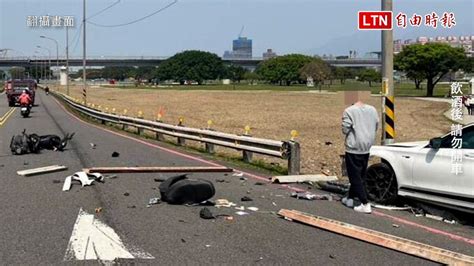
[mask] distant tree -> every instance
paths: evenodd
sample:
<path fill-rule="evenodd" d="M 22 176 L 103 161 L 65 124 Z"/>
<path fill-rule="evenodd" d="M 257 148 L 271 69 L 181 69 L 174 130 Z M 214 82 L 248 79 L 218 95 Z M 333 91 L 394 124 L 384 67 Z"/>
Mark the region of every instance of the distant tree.
<path fill-rule="evenodd" d="M 248 71 L 244 68 L 240 66 L 231 65 L 227 67 L 225 71 L 226 72 L 225 77 L 229 78 L 230 79 L 234 82 L 236 82 L 240 83 L 240 82 L 244 77 L 244 76 L 247 72 Z"/>
<path fill-rule="evenodd" d="M 405 72 L 409 78 L 413 79 L 419 85 L 423 79 L 427 79 L 427 96 L 433 96 L 435 86 L 447 73 L 456 71 L 462 68 L 468 68 L 467 58 L 462 48 L 456 48 L 446 44 L 436 43 L 429 43 L 425 45 L 417 44 L 406 46 L 400 53 L 395 56 L 395 61 L 394 65 L 395 69 Z"/>
<path fill-rule="evenodd" d="M 10 75 L 12 78 L 13 79 L 21 79 L 25 77 L 25 68 L 21 67 L 14 67 L 9 70 Z"/>
<path fill-rule="evenodd" d="M 369 87 L 371 87 L 373 81 L 374 82 L 381 82 L 381 73 L 373 69 L 363 69 L 359 74 L 359 80 L 362 81 L 366 81 L 369 83 Z"/>
<path fill-rule="evenodd" d="M 262 62 L 258 67 L 256 71 L 262 78 L 272 83 L 278 83 L 281 85 L 285 85 L 290 86 L 292 82 L 296 82 L 301 80 L 300 69 L 308 63 L 312 61 L 313 58 L 311 57 L 299 54 L 291 54 L 289 55 L 281 56 L 269 59 Z"/>
<path fill-rule="evenodd" d="M 1 80 L 5 80 L 6 78 L 6 73 L 2 70 L 0 70 L 0 78 Z"/>
<path fill-rule="evenodd" d="M 312 78 L 316 85 L 320 85 L 324 83 L 325 80 L 329 79 L 331 75 L 331 71 L 330 67 L 326 62 L 321 59 L 317 58 L 316 58 L 311 61 L 303 66 L 300 70 L 300 75 L 302 79 L 305 79 Z"/>
<path fill-rule="evenodd" d="M 252 84 L 256 81 L 260 80 L 261 78 L 259 74 L 254 71 L 254 72 L 249 71 L 244 74 L 244 79 L 248 81 Z"/>
<path fill-rule="evenodd" d="M 151 66 L 142 66 L 144 67 L 140 67 L 131 69 L 129 74 L 137 80 L 141 80 L 146 79 L 148 80 L 153 78 L 155 74 L 156 68 L 157 67 Z"/>
<path fill-rule="evenodd" d="M 354 70 L 353 72 L 350 68 L 344 67 L 334 67 L 333 70 L 333 74 L 336 79 L 340 80 L 341 85 L 342 84 L 345 84 L 346 79 L 349 79 L 354 78 Z"/>
<path fill-rule="evenodd" d="M 157 77 L 161 80 L 172 80 L 179 81 L 182 85 L 186 81 L 195 81 L 201 84 L 206 80 L 210 80 L 222 78 L 225 73 L 225 69 L 221 58 L 215 54 L 208 52 L 193 50 L 192 50 L 179 53 L 161 63 L 156 72 Z"/>
<path fill-rule="evenodd" d="M 130 77 L 133 77 L 133 72 L 134 68 L 132 67 L 105 67 L 100 71 L 98 72 L 102 73 L 100 75 L 102 78 L 119 80 L 123 80 Z M 87 78 L 91 78 L 93 77 L 88 74 L 87 73 L 90 71 L 86 71 L 87 76 Z"/>

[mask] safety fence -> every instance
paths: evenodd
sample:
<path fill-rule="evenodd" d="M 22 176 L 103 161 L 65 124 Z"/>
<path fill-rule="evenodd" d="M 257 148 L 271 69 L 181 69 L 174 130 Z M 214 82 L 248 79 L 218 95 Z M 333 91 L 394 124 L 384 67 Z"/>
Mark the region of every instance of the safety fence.
<path fill-rule="evenodd" d="M 84 103 L 56 91 L 49 92 L 61 100 L 70 107 L 76 111 L 91 118 L 98 120 L 103 124 L 108 123 L 120 125 L 124 130 L 131 127 L 136 128 L 139 135 L 147 131 L 155 133 L 158 140 L 164 141 L 166 136 L 177 138 L 177 144 L 181 146 L 185 146 L 185 140 L 190 140 L 204 143 L 206 152 L 211 153 L 215 153 L 215 146 L 219 146 L 234 149 L 242 152 L 244 162 L 251 162 L 253 153 L 280 158 L 288 161 L 288 175 L 296 175 L 300 174 L 300 144 L 294 140 L 280 141 L 253 137 L 248 135 L 239 135 L 219 132 L 209 128 L 205 129 L 192 128 L 184 126 L 181 122 L 177 125 L 173 125 L 158 121 L 147 120 L 139 117 L 132 117 L 113 113 L 104 112 L 90 106 L 86 106 Z"/>

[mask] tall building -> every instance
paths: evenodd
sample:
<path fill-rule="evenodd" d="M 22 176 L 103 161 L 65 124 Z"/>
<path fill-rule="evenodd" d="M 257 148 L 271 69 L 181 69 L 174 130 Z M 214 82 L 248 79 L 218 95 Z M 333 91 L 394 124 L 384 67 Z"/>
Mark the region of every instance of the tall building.
<path fill-rule="evenodd" d="M 224 55 L 223 57 L 227 59 L 242 59 L 252 58 L 252 40 L 247 38 L 248 37 L 240 37 L 239 35 L 238 39 L 234 40 L 233 39 L 233 44 L 232 51 L 225 51 Z"/>
<path fill-rule="evenodd" d="M 277 56 L 277 54 L 271 49 L 267 49 L 267 51 L 262 54 L 263 60 L 269 59 Z"/>
<path fill-rule="evenodd" d="M 252 58 L 252 40 L 245 37 L 239 37 L 238 39 L 234 40 L 233 41 L 233 53 L 234 57 L 239 58 Z"/>

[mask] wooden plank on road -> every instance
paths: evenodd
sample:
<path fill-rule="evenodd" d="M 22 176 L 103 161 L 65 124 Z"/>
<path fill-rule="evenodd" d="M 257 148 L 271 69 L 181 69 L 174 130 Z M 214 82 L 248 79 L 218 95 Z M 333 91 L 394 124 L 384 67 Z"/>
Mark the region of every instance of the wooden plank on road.
<path fill-rule="evenodd" d="M 374 244 L 401 252 L 437 262 L 452 265 L 474 265 L 474 257 L 454 252 L 407 239 L 388 234 L 365 228 L 342 222 L 293 210 L 282 209 L 277 213 L 284 217 L 297 221 L 333 232 Z"/>
<path fill-rule="evenodd" d="M 88 173 L 178 173 L 199 172 L 232 172 L 233 170 L 232 168 L 222 167 L 91 167 L 93 168 L 82 169 Z"/>
<path fill-rule="evenodd" d="M 40 174 L 44 174 L 54 172 L 65 170 L 67 170 L 67 167 L 62 165 L 53 165 L 49 166 L 31 169 L 19 171 L 17 171 L 17 174 L 23 176 L 28 176 Z"/>

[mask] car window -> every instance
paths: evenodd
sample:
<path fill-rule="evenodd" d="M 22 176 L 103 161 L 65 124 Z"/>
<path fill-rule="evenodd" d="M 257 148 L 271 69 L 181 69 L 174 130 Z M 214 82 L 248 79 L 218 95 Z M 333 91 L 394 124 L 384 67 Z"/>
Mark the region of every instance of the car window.
<path fill-rule="evenodd" d="M 474 149 L 474 126 L 464 128 L 462 138 L 463 139 L 462 146 L 463 149 Z"/>
<path fill-rule="evenodd" d="M 462 148 L 465 149 L 474 149 L 474 125 L 463 129 L 462 138 Z M 441 148 L 452 148 L 452 141 L 453 137 L 449 134 L 442 138 Z"/>

